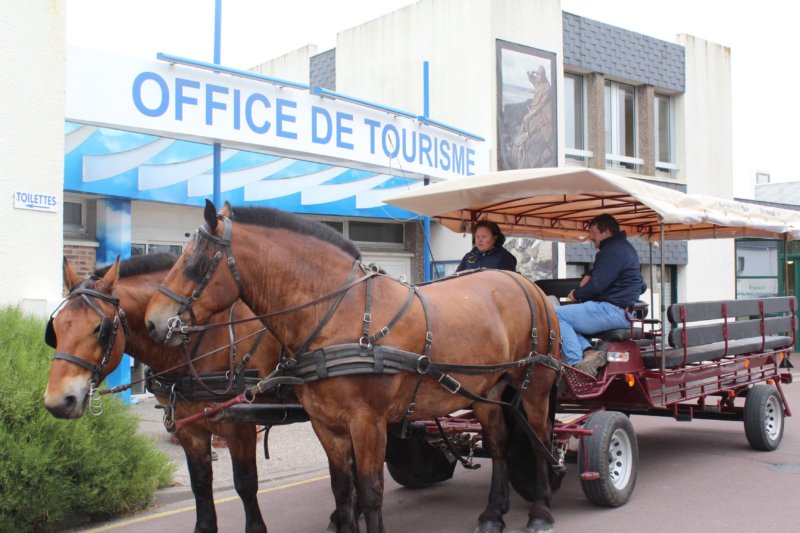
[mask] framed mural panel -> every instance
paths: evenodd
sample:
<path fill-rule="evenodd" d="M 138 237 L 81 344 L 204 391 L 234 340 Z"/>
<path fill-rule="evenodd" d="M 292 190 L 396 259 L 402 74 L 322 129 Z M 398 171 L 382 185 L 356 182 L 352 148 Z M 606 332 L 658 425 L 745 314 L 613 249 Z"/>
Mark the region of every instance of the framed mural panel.
<path fill-rule="evenodd" d="M 558 165 L 557 131 L 556 57 L 555 53 L 497 39 L 496 47 L 498 114 L 498 170 L 508 170 L 526 168 L 554 167 Z"/>

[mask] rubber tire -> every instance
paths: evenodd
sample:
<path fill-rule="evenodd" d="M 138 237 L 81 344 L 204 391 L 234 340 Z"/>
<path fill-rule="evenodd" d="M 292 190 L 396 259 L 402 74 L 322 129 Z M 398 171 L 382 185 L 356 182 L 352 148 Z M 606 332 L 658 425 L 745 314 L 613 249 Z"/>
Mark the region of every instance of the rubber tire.
<path fill-rule="evenodd" d="M 457 460 L 449 454 L 435 447 L 421 439 L 401 439 L 389 433 L 387 437 L 387 444 L 386 463 L 388 472 L 392 479 L 402 486 L 412 489 L 420 489 L 429 487 L 437 483 L 452 479 Z"/>
<path fill-rule="evenodd" d="M 587 498 L 595 505 L 606 507 L 618 507 L 624 505 L 629 499 L 634 490 L 638 467 L 638 445 L 633 427 L 628 417 L 622 413 L 614 411 L 602 411 L 591 416 L 584 425 L 584 429 L 593 429 L 593 435 L 584 438 L 583 446 L 579 447 L 578 463 L 581 474 L 586 471 L 599 473 L 599 478 L 595 480 L 581 480 L 582 489 Z M 627 460 L 621 464 L 623 471 L 610 469 L 611 446 L 619 450 Z M 614 476 L 620 476 L 623 478 L 615 481 Z"/>
<path fill-rule="evenodd" d="M 785 426 L 784 419 L 784 408 L 778 390 L 773 386 L 761 384 L 751 388 L 746 397 L 744 408 L 744 424 L 745 432 L 748 442 L 753 449 L 763 451 L 772 451 L 778 448 L 781 442 Z M 773 427 L 777 424 L 778 428 Z"/>

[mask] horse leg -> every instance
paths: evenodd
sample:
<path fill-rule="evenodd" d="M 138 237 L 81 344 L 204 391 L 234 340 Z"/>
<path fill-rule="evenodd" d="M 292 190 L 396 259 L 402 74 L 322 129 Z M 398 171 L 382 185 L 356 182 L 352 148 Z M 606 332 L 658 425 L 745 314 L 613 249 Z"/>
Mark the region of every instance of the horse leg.
<path fill-rule="evenodd" d="M 263 520 L 257 500 L 258 484 L 258 477 L 256 457 L 256 448 L 257 436 L 254 426 L 232 424 L 224 426 L 222 433 L 226 440 L 231 456 L 235 488 L 242 502 L 245 511 L 246 523 L 245 529 L 246 533 L 267 533 L 267 528 Z"/>
<path fill-rule="evenodd" d="M 550 466 L 543 455 L 535 450 L 532 457 L 534 472 L 531 488 L 532 492 L 531 499 L 532 504 L 525 533 L 546 533 L 553 530 L 555 521 L 550 508 L 550 504 L 552 497 L 552 490 L 550 480 Z M 551 438 L 551 429 L 549 417 L 549 404 L 552 381 L 550 387 L 545 383 L 538 383 L 536 378 L 523 397 L 523 404 L 530 425 L 548 449 L 552 449 Z"/>
<path fill-rule="evenodd" d="M 312 426 L 324 449 L 328 458 L 331 481 L 331 486 L 337 508 L 331 516 L 331 523 L 326 531 L 341 533 L 358 533 L 355 493 L 353 451 L 349 436 L 337 434 L 322 424 L 312 420 Z"/>
<path fill-rule="evenodd" d="M 483 445 L 492 460 L 492 478 L 487 506 L 479 517 L 479 524 L 475 531 L 477 533 L 500 533 L 505 526 L 503 517 L 508 511 L 510 506 L 509 491 L 509 475 L 506 457 L 509 441 L 509 432 L 500 407 L 488 404 L 477 403 L 473 406 L 476 417 L 481 424 Z M 487 398 L 493 400 L 499 400 L 506 383 L 502 382 L 494 386 L 487 394 Z"/>
<path fill-rule="evenodd" d="M 368 533 L 385 533 L 382 517 L 382 509 L 384 485 L 383 475 L 387 437 L 385 420 L 363 414 L 353 417 L 354 422 L 349 426 L 355 459 L 356 475 L 356 483 L 358 498 L 358 508 L 364 515 Z"/>
<path fill-rule="evenodd" d="M 195 497 L 196 511 L 196 518 L 195 533 L 217 533 L 217 520 L 213 496 L 213 476 L 211 462 L 211 447 L 210 442 L 211 434 L 194 426 L 187 426 L 175 433 L 184 450 L 186 457 L 192 490 Z"/>

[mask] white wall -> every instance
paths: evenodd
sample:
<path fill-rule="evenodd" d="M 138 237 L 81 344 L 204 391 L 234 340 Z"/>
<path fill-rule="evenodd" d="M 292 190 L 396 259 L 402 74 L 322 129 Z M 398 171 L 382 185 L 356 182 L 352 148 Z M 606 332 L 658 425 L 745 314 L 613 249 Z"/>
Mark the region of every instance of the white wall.
<path fill-rule="evenodd" d="M 677 100 L 679 159 L 680 172 L 687 184 L 689 194 L 709 194 L 731 199 L 733 191 L 732 154 L 731 49 L 687 34 L 680 34 L 676 41 L 686 48 L 686 94 Z M 679 275 L 679 301 L 693 301 L 735 298 L 735 252 L 733 239 L 690 241 L 688 249 L 688 265 Z"/>
<path fill-rule="evenodd" d="M 471 233 L 464 234 L 454 232 L 447 228 L 435 222 L 431 222 L 431 249 L 432 259 L 436 261 L 460 261 L 465 254 L 472 248 Z"/>
<path fill-rule="evenodd" d="M 185 234 L 189 232 L 191 236 L 195 230 L 204 223 L 203 214 L 203 208 L 135 201 L 131 204 L 131 217 L 133 224 L 131 231 L 131 242 L 168 243 L 185 243 L 188 239 Z"/>
<path fill-rule="evenodd" d="M 557 71 L 562 72 L 562 16 L 559 0 L 422 0 L 415 4 L 338 34 L 336 51 L 337 91 L 350 95 L 419 114 L 423 112 L 423 61 L 429 61 L 430 77 L 430 117 L 434 119 L 484 137 L 492 146 L 496 145 L 496 61 L 495 38 L 506 40 L 557 53 Z M 492 155 L 492 168 L 496 170 L 496 157 Z"/>
<path fill-rule="evenodd" d="M 276 58 L 253 67 L 250 70 L 257 73 L 282 78 L 285 80 L 309 84 L 309 67 L 310 57 L 318 54 L 316 45 L 310 44 L 303 47 Z"/>
<path fill-rule="evenodd" d="M 0 264 L 0 305 L 21 305 L 24 310 L 41 315 L 48 313 L 50 305 L 62 295 L 62 210 L 52 213 L 14 209 L 13 193 L 18 190 L 57 195 L 60 203 L 63 199 L 65 76 L 65 6 L 63 0 L 0 0 L 0 99 L 0 232 L 0 242 L 5 258 Z"/>

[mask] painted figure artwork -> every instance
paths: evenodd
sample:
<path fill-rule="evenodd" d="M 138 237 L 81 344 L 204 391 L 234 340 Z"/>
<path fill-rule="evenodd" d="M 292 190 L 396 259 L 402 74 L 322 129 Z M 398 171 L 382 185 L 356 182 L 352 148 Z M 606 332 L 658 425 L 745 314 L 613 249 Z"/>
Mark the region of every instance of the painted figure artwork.
<path fill-rule="evenodd" d="M 498 87 L 498 135 L 499 141 L 498 158 L 498 169 L 503 170 L 557 166 L 557 131 L 555 65 L 555 54 L 516 44 L 497 40 Z"/>

